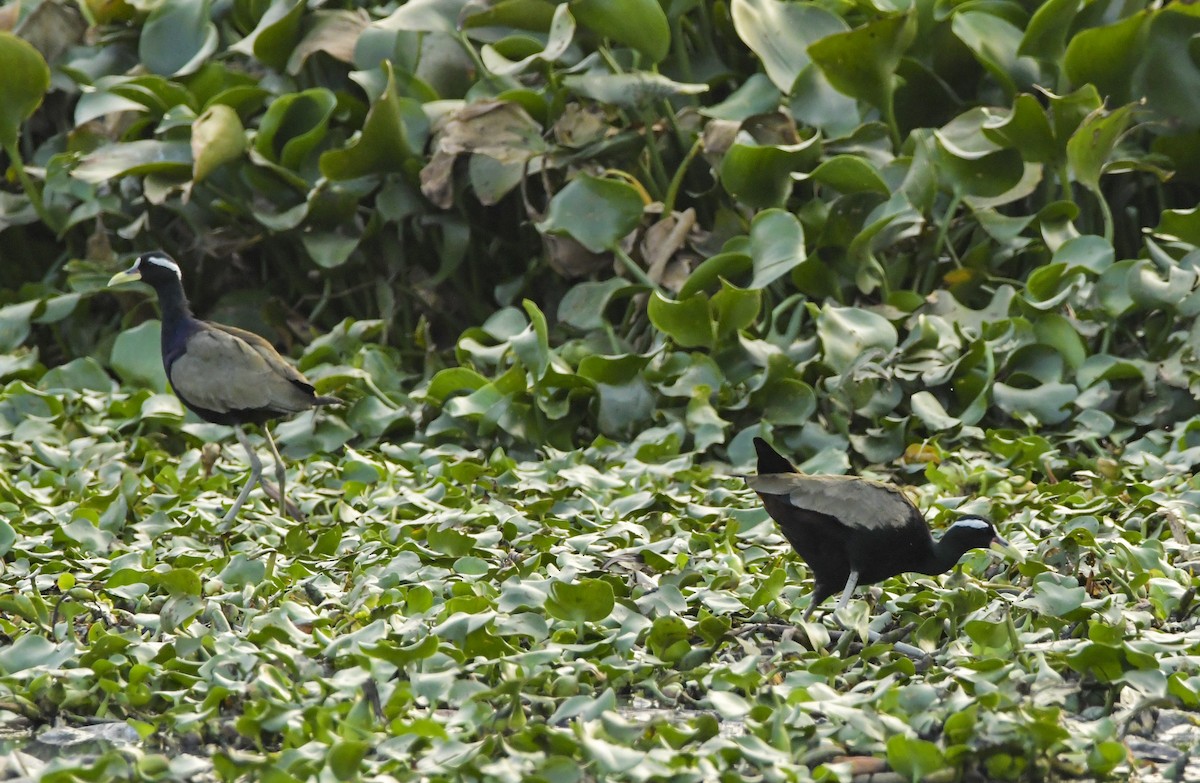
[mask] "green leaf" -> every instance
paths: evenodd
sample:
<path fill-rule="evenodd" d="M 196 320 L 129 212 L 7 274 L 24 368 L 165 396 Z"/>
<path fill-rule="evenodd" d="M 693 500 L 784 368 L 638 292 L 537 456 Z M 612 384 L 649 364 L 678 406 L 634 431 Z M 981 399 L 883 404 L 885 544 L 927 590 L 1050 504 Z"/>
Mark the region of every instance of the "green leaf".
<path fill-rule="evenodd" d="M 563 297 L 559 304 L 557 317 L 560 322 L 568 324 L 582 331 L 587 331 L 602 328 L 605 322 L 604 313 L 615 297 L 640 290 L 639 286 L 631 286 L 628 281 L 618 277 L 613 277 L 599 282 L 583 282 L 572 287 Z"/>
<path fill-rule="evenodd" d="M 284 70 L 298 40 L 306 3 L 302 0 L 273 0 L 262 16 L 254 30 L 242 40 L 229 47 L 230 50 L 254 57 L 271 68 L 280 71 Z"/>
<path fill-rule="evenodd" d="M 51 664 L 51 658 L 55 648 L 53 644 L 44 637 L 36 634 L 25 634 L 18 637 L 7 646 L 0 649 L 0 672 L 7 674 L 12 674 L 32 668 Z"/>
<path fill-rule="evenodd" d="M 653 63 L 663 60 L 670 50 L 671 33 L 665 13 L 657 0 L 572 0 L 569 5 L 572 14 L 578 22 L 604 37 L 637 50 Z"/>
<path fill-rule="evenodd" d="M 1100 178 L 1116 147 L 1118 141 L 1131 122 L 1134 104 L 1128 104 L 1108 113 L 1102 107 L 1088 115 L 1067 142 L 1067 157 L 1076 179 L 1100 198 L 1104 197 L 1099 187 Z"/>
<path fill-rule="evenodd" d="M 96 184 L 125 176 L 157 174 L 178 176 L 185 179 L 191 175 L 193 164 L 189 142 L 174 141 L 140 140 L 106 146 L 84 157 L 71 174 L 79 179 L 89 183 Z"/>
<path fill-rule="evenodd" d="M 888 738 L 886 745 L 888 765 L 899 775 L 917 783 L 933 773 L 947 766 L 947 761 L 939 748 L 931 742 L 909 737 L 902 734 L 895 734 Z"/>
<path fill-rule="evenodd" d="M 760 289 L 741 289 L 722 280 L 721 289 L 713 295 L 710 303 L 716 327 L 716 334 L 718 341 L 730 337 L 736 332 L 747 328 L 755 322 L 761 309 L 762 293 Z"/>
<path fill-rule="evenodd" d="M 22 123 L 31 116 L 40 104 L 50 85 L 50 70 L 40 53 L 29 43 L 6 31 L 0 31 L 0 71 L 4 76 L 0 81 L 0 147 L 7 151 L 16 149 Z"/>
<path fill-rule="evenodd" d="M 141 61 L 151 72 L 167 76 L 182 76 L 195 73 L 218 48 L 218 32 L 210 17 L 211 0 L 164 0 L 154 5 L 142 29 L 138 48 Z"/>
<path fill-rule="evenodd" d="M 803 227 L 795 216 L 783 210 L 769 209 L 757 214 L 751 224 L 750 235 L 750 253 L 753 263 L 754 275 L 747 288 L 760 289 L 786 274 L 806 259 Z"/>
<path fill-rule="evenodd" d="M 150 388 L 159 391 L 165 391 L 167 387 L 167 379 L 163 367 L 160 346 L 161 323 L 156 320 L 151 320 L 121 332 L 113 343 L 110 365 L 124 383 Z"/>
<path fill-rule="evenodd" d="M 887 353 L 897 346 L 898 336 L 894 327 L 887 319 L 873 312 L 857 308 L 844 308 L 826 304 L 817 315 L 817 334 L 822 345 L 824 361 L 837 373 L 842 373 L 868 351 Z"/>
<path fill-rule="evenodd" d="M 569 235 L 593 253 L 614 249 L 623 238 L 637 227 L 641 220 L 644 206 L 642 198 L 636 189 L 621 181 L 580 174 L 551 199 L 546 219 L 536 225 L 541 233 Z"/>
<path fill-rule="evenodd" d="M 327 759 L 330 770 L 337 780 L 347 781 L 359 779 L 362 771 L 362 762 L 366 755 L 372 749 L 372 744 L 361 740 L 340 740 L 331 747 Z"/>
<path fill-rule="evenodd" d="M 16 534 L 12 526 L 6 521 L 0 519 L 0 558 L 6 556 L 11 550 L 13 545 L 16 541 Z"/>
<path fill-rule="evenodd" d="M 1040 74 L 1034 62 L 1019 55 L 1018 51 L 1022 41 L 1022 30 L 1008 20 L 986 10 L 972 10 L 960 10 L 954 14 L 951 25 L 955 34 L 975 55 L 980 62 L 1003 88 L 1007 96 L 1014 95 L 1019 89 L 1028 88 L 1036 83 Z"/>
<path fill-rule="evenodd" d="M 1079 0 L 1048 0 L 1039 5 L 1027 24 L 1017 54 L 1034 57 L 1052 63 L 1057 63 L 1065 53 L 1066 41 L 1073 23 L 1081 6 Z"/>
<path fill-rule="evenodd" d="M 1125 103 L 1132 99 L 1136 82 L 1130 78 L 1138 69 L 1144 59 L 1145 49 L 1144 38 L 1152 16 L 1150 12 L 1141 12 L 1107 25 L 1082 30 L 1072 36 L 1066 48 L 1064 59 L 1064 70 L 1073 84 L 1091 84 L 1118 103 Z"/>
<path fill-rule="evenodd" d="M 824 73 L 833 87 L 846 95 L 865 101 L 878 109 L 893 132 L 893 142 L 899 141 L 894 119 L 893 97 L 896 86 L 896 68 L 917 33 L 916 15 L 910 13 L 902 16 L 886 17 L 846 32 L 826 36 L 809 47 L 809 54 Z"/>
<path fill-rule="evenodd" d="M 726 152 L 721 161 L 719 175 L 723 188 L 744 204 L 756 210 L 783 206 L 791 193 L 793 185 L 792 172 L 812 164 L 820 153 L 820 136 L 815 136 L 798 144 L 784 145 L 767 145 L 735 143 Z"/>
<path fill-rule="evenodd" d="M 769 78 L 782 93 L 791 93 L 798 76 L 812 61 L 808 51 L 809 46 L 826 37 L 846 31 L 848 27 L 841 18 L 825 8 L 815 4 L 786 2 L 779 0 L 733 0 L 730 11 L 736 32 L 745 44 L 758 56 Z"/>
<path fill-rule="evenodd" d="M 648 316 L 654 327 L 671 338 L 680 347 L 695 347 L 712 348 L 716 334 L 716 326 L 710 313 L 708 296 L 701 291 L 681 301 L 668 300 L 656 291 L 652 294 L 648 303 Z"/>
<path fill-rule="evenodd" d="M 545 604 L 547 612 L 553 617 L 571 622 L 598 622 L 607 618 L 612 612 L 615 605 L 615 598 L 612 586 L 606 580 L 586 578 L 573 583 L 560 581 L 555 581 L 552 585 Z"/>
<path fill-rule="evenodd" d="M 429 133 L 428 119 L 417 101 L 399 96 L 391 63 L 383 63 L 388 82 L 384 92 L 371 106 L 360 134 L 344 148 L 323 153 L 319 163 L 321 173 L 330 179 L 339 180 L 389 172 L 405 172 L 423 152 Z"/>
<path fill-rule="evenodd" d="M 852 193 L 871 192 L 886 196 L 890 195 L 890 189 L 877 170 L 865 159 L 856 155 L 840 154 L 827 159 L 808 174 L 794 174 L 793 178 L 799 181 L 811 180 L 846 194 Z"/>
<path fill-rule="evenodd" d="M 246 148 L 244 128 L 236 111 L 222 104 L 213 104 L 192 123 L 191 147 L 193 160 L 193 181 L 200 182 L 221 165 L 241 157 Z"/>
<path fill-rule="evenodd" d="M 563 86 L 580 96 L 603 103 L 625 108 L 637 108 L 648 102 L 704 93 L 710 88 L 705 84 L 679 82 L 657 73 L 641 71 L 615 74 L 598 70 L 563 77 Z"/>
<path fill-rule="evenodd" d="M 299 171 L 306 158 L 327 134 L 329 121 L 337 105 L 336 96 L 329 90 L 322 88 L 314 88 L 282 96 L 271 103 L 262 119 L 254 141 L 254 149 L 265 159 L 293 172 Z"/>

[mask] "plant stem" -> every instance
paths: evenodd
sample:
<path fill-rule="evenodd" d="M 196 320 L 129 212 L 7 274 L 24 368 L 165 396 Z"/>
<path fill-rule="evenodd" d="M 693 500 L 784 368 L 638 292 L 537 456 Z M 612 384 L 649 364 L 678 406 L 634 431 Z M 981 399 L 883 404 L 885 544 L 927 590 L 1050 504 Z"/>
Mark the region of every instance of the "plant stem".
<path fill-rule="evenodd" d="M 55 223 L 46 210 L 40 189 L 36 182 L 30 177 L 24 168 L 18 145 L 5 145 L 4 150 L 9 157 L 16 175 L 40 220 L 45 225 L 53 229 Z"/>

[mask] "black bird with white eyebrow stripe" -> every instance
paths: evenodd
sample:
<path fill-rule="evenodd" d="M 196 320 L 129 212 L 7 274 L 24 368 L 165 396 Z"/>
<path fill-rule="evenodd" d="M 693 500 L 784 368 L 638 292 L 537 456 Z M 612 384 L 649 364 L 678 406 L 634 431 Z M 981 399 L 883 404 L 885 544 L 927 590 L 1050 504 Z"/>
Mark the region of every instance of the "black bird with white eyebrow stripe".
<path fill-rule="evenodd" d="M 758 457 L 758 475 L 745 478 L 749 486 L 758 494 L 770 516 L 778 523 L 785 537 L 813 571 L 815 586 L 804 620 L 808 619 L 819 604 L 840 589 L 844 591 L 834 611 L 845 607 L 858 584 L 872 584 L 908 571 L 934 575 L 948 572 L 968 550 L 992 546 L 1020 560 L 1022 555 L 997 534 L 989 520 L 969 515 L 956 520 L 936 543 L 920 511 L 897 487 L 866 479 L 846 476 L 812 476 L 800 474 L 791 463 L 760 438 L 753 439 Z"/>
<path fill-rule="evenodd" d="M 266 422 L 316 407 L 341 402 L 337 398 L 317 395 L 312 384 L 278 354 L 268 341 L 249 331 L 197 319 L 192 314 L 183 289 L 181 269 L 165 252 L 155 251 L 139 255 L 131 268 L 112 277 L 109 286 L 140 280 L 156 290 L 162 313 L 161 351 L 164 369 L 175 393 L 185 406 L 205 421 L 232 426 L 251 463 L 251 476 L 222 521 L 227 524 L 235 517 L 261 476 L 262 465 L 243 433 L 243 424 L 260 424 L 275 459 L 280 505 L 286 509 L 285 468 Z"/>

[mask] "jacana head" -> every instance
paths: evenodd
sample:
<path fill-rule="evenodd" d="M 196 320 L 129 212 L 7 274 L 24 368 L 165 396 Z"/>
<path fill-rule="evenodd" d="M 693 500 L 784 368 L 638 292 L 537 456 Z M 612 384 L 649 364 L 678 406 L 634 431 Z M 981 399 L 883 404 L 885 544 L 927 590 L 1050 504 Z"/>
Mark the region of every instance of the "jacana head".
<path fill-rule="evenodd" d="M 980 516 L 964 516 L 953 523 L 944 533 L 937 545 L 943 550 L 962 553 L 977 548 L 992 548 L 1003 552 L 1009 556 L 1020 561 L 1024 561 L 1023 554 L 998 534 L 990 521 Z"/>
<path fill-rule="evenodd" d="M 107 285 L 112 286 L 133 281 L 143 281 L 158 289 L 161 285 L 178 283 L 183 278 L 179 265 L 168 255 L 162 251 L 152 251 L 138 255 L 132 267 L 113 276 Z"/>

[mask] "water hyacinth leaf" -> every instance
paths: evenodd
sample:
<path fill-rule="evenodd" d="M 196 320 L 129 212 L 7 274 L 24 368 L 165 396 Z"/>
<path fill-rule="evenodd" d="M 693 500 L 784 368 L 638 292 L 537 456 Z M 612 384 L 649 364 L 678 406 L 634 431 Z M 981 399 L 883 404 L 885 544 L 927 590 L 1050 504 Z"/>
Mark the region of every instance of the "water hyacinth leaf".
<path fill-rule="evenodd" d="M 735 143 L 726 152 L 721 162 L 719 176 L 724 189 L 745 205 L 755 209 L 764 209 L 783 206 L 792 191 L 792 173 L 813 163 L 820 152 L 820 136 L 815 136 L 799 144 L 785 145 L 766 145 Z"/>
<path fill-rule="evenodd" d="M 669 51 L 671 35 L 666 15 L 657 0 L 572 0 L 569 5 L 572 14 L 579 23 L 606 38 L 636 50 L 653 63 L 663 60 Z"/>
<path fill-rule="evenodd" d="M 1028 56 L 1052 63 L 1057 62 L 1065 53 L 1067 36 L 1080 8 L 1079 0 L 1048 0 L 1037 8 L 1031 17 L 1022 37 L 1018 50 L 1019 55 Z"/>
<path fill-rule="evenodd" d="M 246 37 L 229 47 L 231 51 L 235 51 L 255 58 L 269 67 L 281 71 L 285 68 L 299 38 L 305 7 L 304 0 L 272 0 L 255 27 Z"/>
<path fill-rule="evenodd" d="M 1056 162 L 1063 154 L 1063 144 L 1056 139 L 1045 110 L 1035 96 L 1023 92 L 1014 99 L 1013 106 L 1009 111 L 986 109 L 987 117 L 981 127 L 982 132 L 997 144 L 1017 149 L 1026 161 L 1048 164 Z"/>
<path fill-rule="evenodd" d="M 798 181 L 810 180 L 846 194 L 852 193 L 871 192 L 884 196 L 891 195 L 888 186 L 879 173 L 866 159 L 855 155 L 839 154 L 824 161 L 809 173 L 791 175 Z"/>
<path fill-rule="evenodd" d="M 1023 32 L 1009 20 L 983 10 L 964 10 L 954 14 L 951 25 L 955 34 L 972 52 L 1003 88 L 1007 95 L 1013 95 L 1020 89 L 1028 88 L 1037 82 L 1039 73 L 1036 62 L 1018 54 Z"/>
<path fill-rule="evenodd" d="M 611 614 L 615 604 L 615 596 L 612 586 L 605 580 L 588 578 L 572 583 L 560 581 L 555 581 L 551 587 L 545 606 L 548 613 L 555 618 L 572 622 L 598 622 L 605 619 Z"/>
<path fill-rule="evenodd" d="M 676 97 L 702 94 L 710 88 L 704 84 L 678 82 L 658 73 L 640 72 L 614 74 L 601 71 L 591 71 L 584 74 L 565 76 L 562 81 L 567 89 L 585 98 L 625 108 L 635 108 L 653 100 L 671 99 Z"/>
<path fill-rule="evenodd" d="M 1095 235 L 1081 235 L 1067 240 L 1056 249 L 1051 260 L 1051 264 L 1062 264 L 1065 269 L 1081 268 L 1096 273 L 1101 273 L 1115 261 L 1115 251 L 1111 243 L 1103 237 Z"/>
<path fill-rule="evenodd" d="M 579 362 L 578 375 L 595 384 L 598 400 L 597 423 L 603 433 L 628 434 L 652 415 L 656 400 L 643 371 L 649 361 L 649 357 L 636 355 L 604 356 L 594 354 L 585 357 Z"/>
<path fill-rule="evenodd" d="M 359 779 L 363 760 L 368 752 L 372 749 L 372 744 L 359 740 L 340 740 L 331 747 L 327 758 L 329 769 L 337 780 L 348 781 Z"/>
<path fill-rule="evenodd" d="M 816 411 L 817 405 L 815 392 L 810 385 L 801 380 L 784 378 L 764 388 L 764 393 L 768 401 L 764 408 L 764 418 L 778 426 L 801 425 L 808 421 Z"/>
<path fill-rule="evenodd" d="M 356 46 L 361 35 L 369 26 L 370 19 L 365 13 L 339 9 L 318 11 L 313 14 L 314 23 L 292 51 L 286 65 L 286 71 L 294 76 L 300 72 L 307 59 L 318 52 L 323 52 L 335 59 L 345 63 L 353 64 Z"/>
<path fill-rule="evenodd" d="M 1154 230 L 1156 236 L 1176 238 L 1195 246 L 1200 246 L 1200 208 L 1180 209 L 1164 210 L 1160 215 L 1158 224 Z"/>
<path fill-rule="evenodd" d="M 850 307 L 841 307 L 825 304 L 816 315 L 818 337 L 822 346 L 824 362 L 837 373 L 842 373 L 867 352 L 885 354 L 895 349 L 899 340 L 895 327 L 884 317 L 868 310 Z"/>
<path fill-rule="evenodd" d="M 148 387 L 157 391 L 165 391 L 167 387 L 167 379 L 162 364 L 160 348 L 161 323 L 156 320 L 150 320 L 120 333 L 114 341 L 110 361 L 111 366 L 123 382 L 136 386 Z"/>
<path fill-rule="evenodd" d="M 578 283 L 565 293 L 560 303 L 557 315 L 559 322 L 568 324 L 582 331 L 588 331 L 603 327 L 605 322 L 604 313 L 613 300 L 619 296 L 642 290 L 640 286 L 633 286 L 621 278 L 613 277 L 603 281 Z"/>
<path fill-rule="evenodd" d="M 917 33 L 916 14 L 909 13 L 900 16 L 886 17 L 846 32 L 826 36 L 810 46 L 808 50 L 814 62 L 819 66 L 834 88 L 850 96 L 866 102 L 878 109 L 892 131 L 894 143 L 899 141 L 898 130 L 895 126 L 892 101 L 896 85 L 896 68 Z"/>
<path fill-rule="evenodd" d="M 910 399 L 910 405 L 913 415 L 920 419 L 930 433 L 952 429 L 962 423 L 959 419 L 947 413 L 939 400 L 930 392 L 925 389 L 912 395 Z"/>
<path fill-rule="evenodd" d="M 655 328 L 667 335 L 680 347 L 693 347 L 712 348 L 716 333 L 716 326 L 711 315 L 708 297 L 702 291 L 685 299 L 677 301 L 667 299 L 657 292 L 653 292 L 648 303 L 648 316 Z"/>
<path fill-rule="evenodd" d="M 182 76 L 191 74 L 198 70 L 218 46 L 218 32 L 210 17 L 211 0 L 164 0 L 154 6 L 142 28 L 138 46 L 140 61 L 152 72 L 166 76 Z"/>
<path fill-rule="evenodd" d="M 13 545 L 16 541 L 16 533 L 12 526 L 6 521 L 0 519 L 0 557 L 6 556 L 11 550 Z"/>
<path fill-rule="evenodd" d="M 916 783 L 925 779 L 931 774 L 947 766 L 947 761 L 939 748 L 934 743 L 900 734 L 889 737 L 886 745 L 888 765 L 900 775 Z"/>
<path fill-rule="evenodd" d="M 329 89 L 315 88 L 283 96 L 272 102 L 262 120 L 254 141 L 254 148 L 262 157 L 291 171 L 298 171 L 309 154 L 326 135 L 329 121 L 337 105 L 337 98 Z"/>
<path fill-rule="evenodd" d="M 1086 117 L 1067 142 L 1067 157 L 1076 178 L 1079 182 L 1102 198 L 1099 186 L 1100 177 L 1120 138 L 1131 122 L 1134 104 L 1128 104 L 1110 112 L 1098 109 Z"/>
<path fill-rule="evenodd" d="M 193 182 L 201 182 L 214 170 L 226 163 L 241 157 L 246 147 L 244 128 L 236 111 L 222 104 L 213 104 L 192 123 L 191 145 L 193 161 Z"/>
<path fill-rule="evenodd" d="M 753 289 L 760 289 L 788 273 L 806 259 L 803 228 L 798 219 L 790 213 L 783 210 L 769 209 L 757 214 L 752 221 L 750 231 L 750 253 L 753 263 L 753 277 L 747 287 Z"/>
<path fill-rule="evenodd" d="M 1151 12 L 1149 29 L 1139 51 L 1142 55 L 1134 79 L 1125 78 L 1138 86 L 1137 92 L 1129 99 L 1135 101 L 1145 97 L 1145 107 L 1174 126 L 1194 130 L 1200 127 L 1200 110 L 1192 98 L 1200 88 L 1200 68 L 1193 53 L 1193 41 L 1200 32 L 1200 18 L 1194 8 L 1172 4 Z"/>
<path fill-rule="evenodd" d="M 1071 406 L 1079 394 L 1078 388 L 1072 384 L 1056 382 L 1045 383 L 1035 388 L 1018 388 L 998 381 L 994 386 L 993 393 L 996 405 L 1008 415 L 1031 424 L 1052 425 L 1064 422 L 1071 416 Z"/>
<path fill-rule="evenodd" d="M 593 253 L 597 253 L 615 248 L 620 240 L 636 228 L 641 221 L 644 204 L 641 196 L 637 190 L 625 182 L 580 174 L 551 199 L 546 219 L 536 225 L 541 233 L 569 235 Z"/>
<path fill-rule="evenodd" d="M 761 289 L 741 289 L 722 280 L 721 289 L 712 296 L 710 304 L 718 340 L 729 337 L 736 332 L 749 327 L 755 322 L 761 309 L 762 293 Z"/>
<path fill-rule="evenodd" d="M 786 94 L 790 93 L 798 76 L 812 61 L 808 51 L 810 45 L 828 36 L 846 31 L 848 27 L 840 17 L 818 5 L 784 2 L 780 0 L 733 0 L 730 11 L 736 32 L 743 42 L 758 56 L 767 74 L 778 90 Z"/>
<path fill-rule="evenodd" d="M 16 148 L 21 124 L 32 115 L 40 104 L 50 84 L 50 70 L 40 53 L 29 43 L 6 31 L 0 31 L 0 70 L 5 76 L 0 81 L 0 146 L 8 152 Z"/>
<path fill-rule="evenodd" d="M 1146 54 L 1145 33 L 1151 14 L 1133 14 L 1127 18 L 1105 25 L 1082 30 L 1073 36 L 1067 45 L 1063 62 L 1065 72 L 1072 83 L 1093 85 L 1116 103 L 1123 104 L 1135 98 L 1131 90 L 1137 83 L 1129 78 L 1139 70 Z"/>
<path fill-rule="evenodd" d="M 89 183 L 95 184 L 126 176 L 157 174 L 184 177 L 190 176 L 193 164 L 190 143 L 181 141 L 140 140 L 131 142 L 119 143 L 98 149 L 83 158 L 78 166 L 71 171 L 72 176 Z"/>
<path fill-rule="evenodd" d="M 536 62 L 555 62 L 567 53 L 576 33 L 576 22 L 570 11 L 570 4 L 564 3 L 554 8 L 544 47 L 516 61 L 510 61 L 499 54 L 493 45 L 483 46 L 480 52 L 481 59 L 490 71 L 499 75 L 513 75 L 523 71 Z M 517 2 L 506 5 L 502 4 L 469 17 L 465 26 L 469 28 L 481 24 L 487 24 L 487 17 L 502 14 L 504 9 L 517 7 Z M 540 16 L 547 8 L 539 3 L 523 3 L 537 18 L 519 21 L 516 26 L 526 29 L 542 29 L 544 20 Z"/>
<path fill-rule="evenodd" d="M 403 172 L 407 165 L 424 149 L 430 130 L 430 125 L 418 102 L 398 95 L 395 75 L 389 62 L 384 62 L 384 70 L 388 76 L 388 84 L 376 102 L 372 103 L 366 119 L 362 124 L 362 132 L 343 149 L 330 150 L 320 156 L 320 172 L 330 179 L 350 179 L 388 172 Z"/>
<path fill-rule="evenodd" d="M 678 300 L 686 299 L 699 292 L 706 292 L 718 287 L 723 279 L 744 279 L 750 276 L 753 266 L 752 257 L 742 252 L 723 252 L 712 256 L 699 264 L 688 277 L 678 292 Z"/>
<path fill-rule="evenodd" d="M 55 645 L 42 636 L 34 634 L 27 634 L 17 638 L 0 650 L 0 672 L 7 674 L 12 674 L 39 666 L 52 666 L 54 661 L 62 656 L 56 656 Z"/>

